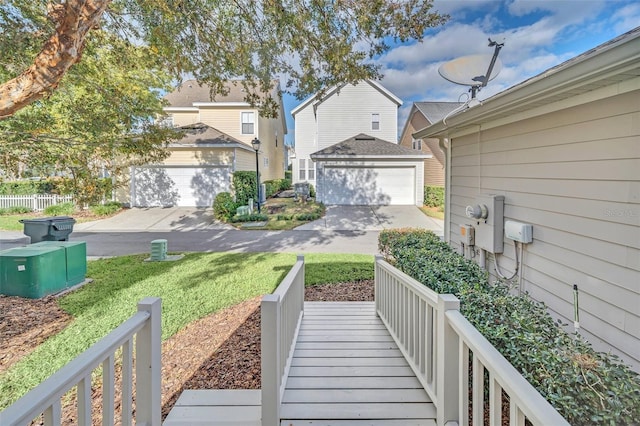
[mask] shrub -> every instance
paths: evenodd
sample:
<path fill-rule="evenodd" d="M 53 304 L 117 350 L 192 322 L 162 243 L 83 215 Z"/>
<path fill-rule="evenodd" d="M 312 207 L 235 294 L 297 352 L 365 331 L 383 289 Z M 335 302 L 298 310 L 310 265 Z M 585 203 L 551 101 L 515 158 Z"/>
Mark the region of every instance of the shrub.
<path fill-rule="evenodd" d="M 265 214 L 252 213 L 254 214 L 252 214 L 239 216 L 234 216 L 229 220 L 233 223 L 246 222 L 256 222 L 267 221 L 269 217 Z"/>
<path fill-rule="evenodd" d="M 27 195 L 40 194 L 59 193 L 56 184 L 57 181 L 51 180 L 26 180 L 22 181 L 6 181 L 0 183 L 0 195 Z"/>
<path fill-rule="evenodd" d="M 95 215 L 100 216 L 106 216 L 111 215 L 117 212 L 122 209 L 121 203 L 112 201 L 104 204 L 93 205 L 89 207 L 90 211 Z"/>
<path fill-rule="evenodd" d="M 444 188 L 439 186 L 434 186 L 428 185 L 424 187 L 424 205 L 430 207 L 444 208 Z"/>
<path fill-rule="evenodd" d="M 263 182 L 265 184 L 266 198 L 271 198 L 275 194 L 281 191 L 287 190 L 291 188 L 291 180 L 287 179 L 276 179 Z"/>
<path fill-rule="evenodd" d="M 2 208 L 0 210 L 0 215 L 6 215 L 23 214 L 32 212 L 32 209 L 28 207 L 22 206 L 12 206 L 14 207 Z"/>
<path fill-rule="evenodd" d="M 640 377 L 614 355 L 597 352 L 579 335 L 571 335 L 565 332 L 559 323 L 554 322 L 543 304 L 533 301 L 529 297 L 512 295 L 503 285 L 491 285 L 487 273 L 476 264 L 463 258 L 429 230 L 382 230 L 379 239 L 379 249 L 396 267 L 439 293 L 453 293 L 460 299 L 462 313 L 505 357 L 570 423 L 575 425 L 598 424 L 634 424 L 640 417 Z"/>
<path fill-rule="evenodd" d="M 294 215 L 292 214 L 279 214 L 276 216 L 277 220 L 285 221 L 289 221 L 294 219 Z"/>
<path fill-rule="evenodd" d="M 290 181 L 291 183 L 292 177 L 292 171 L 290 170 L 286 170 L 285 173 L 285 179 Z"/>
<path fill-rule="evenodd" d="M 309 194 L 310 198 L 314 198 L 314 200 L 316 196 L 316 192 L 314 186 L 311 184 L 309 184 Z"/>
<path fill-rule="evenodd" d="M 221 192 L 216 195 L 213 205 L 214 217 L 218 220 L 226 222 L 234 215 L 239 204 L 233 201 L 231 194 L 227 192 Z"/>
<path fill-rule="evenodd" d="M 319 219 L 322 215 L 319 213 L 302 213 L 294 215 L 294 219 L 301 221 L 311 221 Z"/>
<path fill-rule="evenodd" d="M 240 205 L 248 205 L 248 199 L 251 198 L 255 201 L 257 201 L 256 190 L 256 173 L 249 171 L 237 171 L 233 173 L 233 186 L 235 193 L 236 202 Z"/>
<path fill-rule="evenodd" d="M 50 206 L 44 209 L 44 214 L 50 216 L 67 216 L 72 215 L 75 211 L 75 205 L 71 202 L 62 203 Z"/>

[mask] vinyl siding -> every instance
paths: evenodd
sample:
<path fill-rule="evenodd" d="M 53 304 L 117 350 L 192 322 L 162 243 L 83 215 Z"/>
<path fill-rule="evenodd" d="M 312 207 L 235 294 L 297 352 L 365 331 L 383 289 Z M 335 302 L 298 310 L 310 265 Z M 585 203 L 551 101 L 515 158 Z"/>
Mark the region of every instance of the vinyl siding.
<path fill-rule="evenodd" d="M 256 171 L 255 157 L 255 153 L 250 152 L 238 149 L 236 152 L 236 166 L 235 170 L 240 171 Z"/>
<path fill-rule="evenodd" d="M 296 158 L 293 164 L 293 170 L 292 177 L 294 182 L 299 181 L 299 159 L 308 160 L 310 154 L 350 138 L 360 133 L 364 133 L 390 142 L 397 143 L 397 133 L 398 129 L 397 116 L 398 105 L 365 81 L 355 85 L 347 85 L 318 104 L 315 113 L 313 103 L 309 104 L 295 115 L 295 144 Z M 380 114 L 380 130 L 371 130 L 371 117 L 373 113 Z"/>
<path fill-rule="evenodd" d="M 426 154 L 433 155 L 434 158 L 424 159 L 424 185 L 430 185 L 443 187 L 445 183 L 445 178 L 444 163 L 442 163 L 436 158 L 436 154 L 430 148 L 427 143 L 427 140 L 423 140 L 422 147 L 422 152 Z M 413 148 L 413 139 L 412 134 L 421 129 L 428 127 L 431 123 L 419 111 L 415 111 L 409 118 L 404 128 L 400 139 L 399 144 L 408 148 Z M 438 146 L 438 140 L 434 138 L 432 146 Z"/>
<path fill-rule="evenodd" d="M 199 112 L 175 112 L 171 114 L 173 121 L 173 125 L 177 127 L 187 125 L 193 124 L 199 122 Z"/>
<path fill-rule="evenodd" d="M 460 137 L 452 136 L 451 224 L 450 239 L 452 246 L 459 250 L 459 226 L 469 222 L 463 211 L 480 194 L 501 194 L 505 196 L 505 218 L 532 224 L 534 242 L 525 246 L 523 275 L 524 289 L 535 299 L 544 301 L 553 315 L 568 323 L 573 324 L 573 285 L 577 283 L 580 293 L 580 331 L 598 350 L 614 352 L 640 372 L 640 91 L 634 91 Z M 506 239 L 504 253 L 497 258 L 502 270 L 510 274 L 514 269 L 514 244 Z"/>
<path fill-rule="evenodd" d="M 224 108 L 218 107 L 200 107 L 200 121 L 250 146 L 252 141 L 258 134 L 259 129 L 258 116 L 258 111 L 249 107 L 233 107 L 225 106 Z M 242 134 L 242 121 L 241 112 L 254 112 L 255 116 L 254 134 Z"/>
<path fill-rule="evenodd" d="M 225 148 L 169 148 L 170 156 L 164 160 L 162 164 L 169 165 L 183 165 L 187 166 L 202 165 L 232 165 L 234 153 L 233 149 Z"/>

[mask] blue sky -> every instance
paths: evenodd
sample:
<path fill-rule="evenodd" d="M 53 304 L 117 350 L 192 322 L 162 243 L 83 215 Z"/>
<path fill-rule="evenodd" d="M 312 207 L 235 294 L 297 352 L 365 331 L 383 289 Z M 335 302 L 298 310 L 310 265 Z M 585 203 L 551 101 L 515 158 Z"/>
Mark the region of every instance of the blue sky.
<path fill-rule="evenodd" d="M 640 25 L 640 1 L 636 0 L 435 0 L 434 9 L 452 17 L 444 26 L 429 30 L 422 43 L 410 43 L 395 46 L 375 61 L 381 66 L 384 76 L 380 83 L 405 102 L 399 109 L 398 122 L 400 134 L 413 101 L 456 101 L 466 99 L 467 87 L 451 83 L 440 77 L 437 71 L 441 64 L 457 57 L 475 54 L 493 54 L 493 48 L 488 47 L 488 38 L 504 44 L 500 54 L 503 67 L 499 75 L 478 94 L 478 99 L 485 99 L 495 94 Z M 289 111 L 301 102 L 290 96 L 285 96 L 284 102 L 289 130 L 287 141 L 291 142 L 294 138 L 294 123 Z"/>

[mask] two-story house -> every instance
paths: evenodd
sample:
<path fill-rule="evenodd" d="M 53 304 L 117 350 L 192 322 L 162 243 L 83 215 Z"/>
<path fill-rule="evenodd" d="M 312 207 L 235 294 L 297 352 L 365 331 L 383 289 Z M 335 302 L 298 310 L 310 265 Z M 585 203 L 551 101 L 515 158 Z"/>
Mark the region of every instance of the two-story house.
<path fill-rule="evenodd" d="M 414 139 L 412 134 L 432 124 L 440 121 L 463 104 L 456 102 L 414 102 L 400 137 L 399 144 L 408 148 L 414 149 L 429 156 L 424 161 L 424 185 L 440 186 L 444 188 L 445 180 L 445 156 L 438 139 L 434 138 Z"/>
<path fill-rule="evenodd" d="M 397 111 L 402 101 L 379 83 L 371 80 L 364 80 L 355 85 L 346 84 L 329 89 L 321 96 L 313 95 L 291 111 L 295 121 L 295 157 L 292 173 L 293 182 L 308 182 L 316 186 L 317 200 L 329 204 L 392 204 L 421 205 L 423 198 L 423 154 L 411 149 L 400 147 L 397 143 L 398 122 Z"/>
<path fill-rule="evenodd" d="M 184 138 L 168 145 L 170 155 L 160 164 L 151 164 L 131 168 L 129 203 L 138 207 L 171 205 L 207 207 L 211 206 L 217 193 L 231 190 L 232 174 L 236 171 L 256 171 L 256 155 L 251 143 L 257 137 L 261 143 L 258 158 L 258 162 L 261 181 L 283 178 L 286 167 L 284 153 L 284 137 L 287 131 L 282 103 L 275 86 L 271 95 L 281 103 L 278 118 L 261 117 L 257 106 L 252 106 L 245 101 L 246 93 L 239 81 L 228 82 L 229 93 L 211 99 L 209 86 L 199 84 L 194 80 L 187 80 L 164 98 L 170 103 L 164 110 L 167 114 L 166 124 L 184 130 Z"/>

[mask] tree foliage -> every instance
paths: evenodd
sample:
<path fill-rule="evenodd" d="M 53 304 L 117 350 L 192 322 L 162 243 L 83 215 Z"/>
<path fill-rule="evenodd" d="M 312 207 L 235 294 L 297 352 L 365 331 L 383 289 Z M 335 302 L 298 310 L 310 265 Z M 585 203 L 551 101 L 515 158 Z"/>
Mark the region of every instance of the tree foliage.
<path fill-rule="evenodd" d="M 273 99 L 259 99 L 258 93 L 268 93 L 274 76 L 283 76 L 287 79 L 286 87 L 300 98 L 334 84 L 379 77 L 379 68 L 370 60 L 388 50 L 390 41 L 421 40 L 427 28 L 443 23 L 446 18 L 431 10 L 431 0 L 109 0 L 6 0 L 0 4 L 0 31 L 4 34 L 0 43 L 6 83 L 0 85 L 0 117 L 10 115 L 27 103 L 53 91 L 71 66 L 79 62 L 89 34 L 99 25 L 102 30 L 133 43 L 145 45 L 163 60 L 167 70 L 177 77 L 189 74 L 210 85 L 214 93 L 224 93 L 224 81 L 241 76 L 247 83 L 247 100 L 256 103 L 260 100 L 264 114 L 274 114 Z"/>

